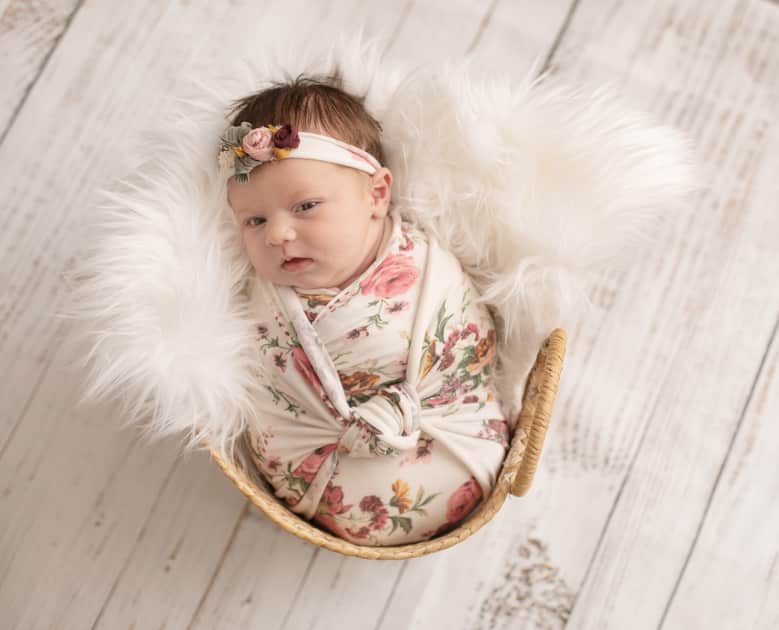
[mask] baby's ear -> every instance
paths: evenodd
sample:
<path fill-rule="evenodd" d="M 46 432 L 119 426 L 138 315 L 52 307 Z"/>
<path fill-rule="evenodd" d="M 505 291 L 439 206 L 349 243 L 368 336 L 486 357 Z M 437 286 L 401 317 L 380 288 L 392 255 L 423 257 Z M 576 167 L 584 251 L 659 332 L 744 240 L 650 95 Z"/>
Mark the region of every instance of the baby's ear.
<path fill-rule="evenodd" d="M 380 167 L 371 177 L 369 187 L 370 196 L 373 204 L 374 215 L 377 219 L 386 216 L 389 206 L 391 195 L 392 173 L 387 167 Z"/>

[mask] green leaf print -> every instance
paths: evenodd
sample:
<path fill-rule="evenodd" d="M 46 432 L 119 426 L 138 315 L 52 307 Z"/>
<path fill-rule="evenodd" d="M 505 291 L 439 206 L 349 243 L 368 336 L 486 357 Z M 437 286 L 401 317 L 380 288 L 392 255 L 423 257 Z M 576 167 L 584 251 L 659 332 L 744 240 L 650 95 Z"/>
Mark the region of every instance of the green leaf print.
<path fill-rule="evenodd" d="M 398 526 L 402 528 L 406 534 L 410 533 L 412 526 L 412 521 L 409 517 L 395 516 L 390 516 L 393 526 L 389 534 L 391 534 L 396 530 Z"/>
<path fill-rule="evenodd" d="M 444 333 L 445 327 L 448 321 L 452 316 L 451 314 L 445 317 L 446 311 L 446 302 L 444 301 L 441 306 L 437 315 L 438 322 L 435 335 L 442 343 L 445 343 Z"/>

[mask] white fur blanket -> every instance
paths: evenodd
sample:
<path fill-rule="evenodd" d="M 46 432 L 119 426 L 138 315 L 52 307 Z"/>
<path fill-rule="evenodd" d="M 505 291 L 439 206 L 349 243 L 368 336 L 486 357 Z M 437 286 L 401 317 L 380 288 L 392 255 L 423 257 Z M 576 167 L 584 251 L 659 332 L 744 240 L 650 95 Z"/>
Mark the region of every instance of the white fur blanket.
<path fill-rule="evenodd" d="M 106 190 L 87 244 L 88 250 L 70 279 L 75 288 L 68 312 L 79 324 L 75 338 L 84 341 L 86 397 L 110 397 L 121 401 L 126 422 L 140 421 L 149 436 L 184 435 L 188 446 L 198 446 L 204 437 L 230 457 L 233 442 L 256 414 L 257 370 L 252 349 L 256 341 L 243 290 L 250 270 L 217 171 L 218 144 L 229 102 L 269 83 L 305 72 L 329 72 L 337 62 L 350 90 L 365 95 L 367 107 L 382 124 L 388 164 L 395 175 L 393 197 L 400 214 L 429 231 L 458 258 L 495 314 L 499 335 L 498 387 L 509 414 L 517 410 L 524 380 L 542 339 L 588 303 L 583 291 L 587 274 L 628 262 L 641 248 L 660 219 L 681 206 L 694 184 L 690 146 L 683 136 L 624 104 L 612 87 L 588 91 L 558 85 L 551 79 L 533 79 L 533 69 L 520 85 L 506 80 L 478 81 L 464 66 L 454 65 L 405 72 L 379 65 L 377 49 L 354 43 L 320 58 L 302 55 L 280 65 L 246 63 L 242 73 L 197 85 L 190 95 L 173 103 L 172 112 L 143 144 L 145 152 L 129 174 Z"/>

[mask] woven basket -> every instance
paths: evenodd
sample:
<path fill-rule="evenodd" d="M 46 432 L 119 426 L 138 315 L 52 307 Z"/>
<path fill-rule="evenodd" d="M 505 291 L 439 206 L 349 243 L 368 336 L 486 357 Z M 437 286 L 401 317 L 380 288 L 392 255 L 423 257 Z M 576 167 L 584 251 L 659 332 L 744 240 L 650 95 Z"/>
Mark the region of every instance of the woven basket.
<path fill-rule="evenodd" d="M 227 462 L 209 445 L 211 455 L 226 476 L 231 479 L 246 497 L 275 523 L 287 531 L 307 541 L 341 554 L 369 559 L 403 559 L 417 557 L 448 548 L 472 535 L 493 518 L 509 494 L 522 497 L 530 488 L 539 460 L 557 391 L 566 345 L 566 333 L 556 328 L 544 342 L 526 382 L 521 409 L 513 434 L 510 446 L 493 490 L 484 502 L 455 529 L 427 541 L 397 546 L 363 546 L 348 542 L 325 531 L 298 516 L 276 498 L 270 485 L 255 471 L 245 471 L 232 462 Z"/>

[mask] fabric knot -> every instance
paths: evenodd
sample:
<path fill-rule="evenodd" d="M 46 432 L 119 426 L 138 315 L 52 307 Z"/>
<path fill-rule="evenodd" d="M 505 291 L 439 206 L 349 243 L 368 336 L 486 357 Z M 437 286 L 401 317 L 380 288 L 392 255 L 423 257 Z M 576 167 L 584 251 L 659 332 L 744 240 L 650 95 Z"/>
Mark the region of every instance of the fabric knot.
<path fill-rule="evenodd" d="M 421 405 L 416 390 L 405 382 L 390 385 L 382 389 L 365 402 L 353 408 L 354 413 L 363 421 L 375 429 L 375 440 L 389 447 L 386 454 L 412 449 L 416 447 L 420 434 Z M 381 454 L 380 445 L 374 444 L 374 454 Z"/>

